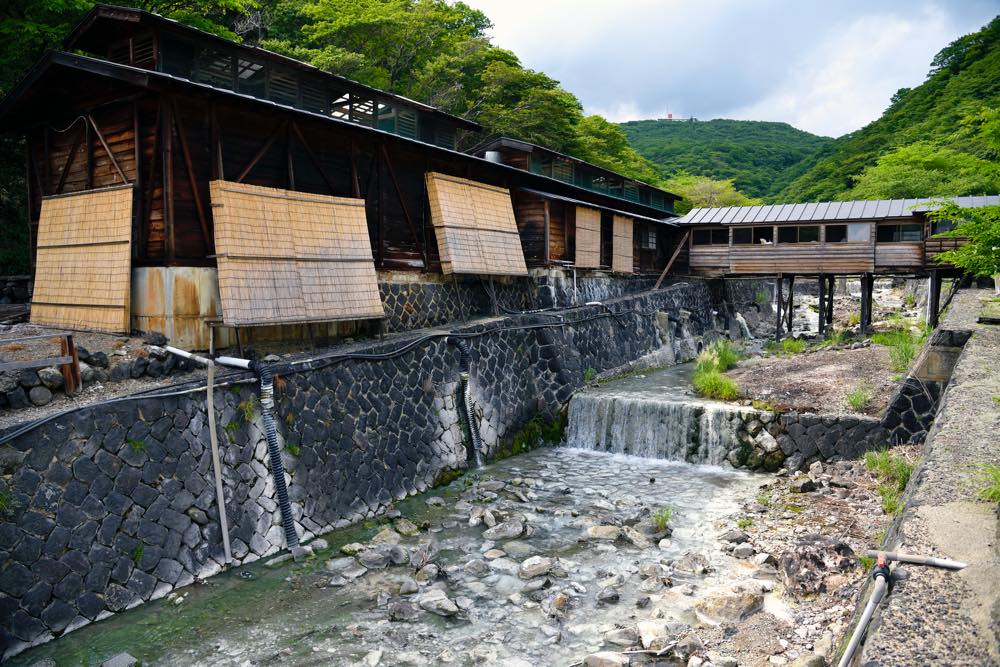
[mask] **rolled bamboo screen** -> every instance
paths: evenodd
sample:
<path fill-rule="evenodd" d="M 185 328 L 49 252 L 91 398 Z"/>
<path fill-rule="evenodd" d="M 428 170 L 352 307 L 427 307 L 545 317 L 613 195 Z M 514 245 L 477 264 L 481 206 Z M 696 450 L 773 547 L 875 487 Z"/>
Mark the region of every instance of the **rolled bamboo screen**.
<path fill-rule="evenodd" d="M 438 173 L 428 172 L 426 178 L 432 221 L 437 239 L 443 274 L 528 275 L 509 191 L 506 189 Z"/>
<path fill-rule="evenodd" d="M 633 258 L 634 254 L 633 245 L 633 219 L 624 216 L 614 215 L 613 224 L 612 267 L 612 272 L 633 274 L 634 268 Z"/>
<path fill-rule="evenodd" d="M 131 185 L 47 198 L 42 201 L 38 231 L 35 281 L 31 311 L 31 322 L 38 324 L 70 329 L 96 330 L 117 333 L 130 332 L 130 273 L 133 190 Z"/>
<path fill-rule="evenodd" d="M 218 276 L 224 323 L 233 326 L 266 325 L 380 318 L 384 316 L 371 249 L 363 200 L 311 194 L 217 180 L 210 183 L 218 264 Z"/>
<path fill-rule="evenodd" d="M 601 246 L 601 214 L 599 210 L 583 207 L 576 207 L 576 233 L 575 266 L 579 268 L 599 268 L 600 264 Z"/>

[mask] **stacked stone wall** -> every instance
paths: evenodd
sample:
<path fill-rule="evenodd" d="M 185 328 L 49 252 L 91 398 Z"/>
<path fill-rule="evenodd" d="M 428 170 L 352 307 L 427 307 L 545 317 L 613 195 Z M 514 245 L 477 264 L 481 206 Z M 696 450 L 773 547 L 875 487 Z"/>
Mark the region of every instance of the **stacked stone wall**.
<path fill-rule="evenodd" d="M 0 637 L 8 654 L 167 593 L 173 589 L 219 572 L 224 562 L 203 390 L 173 396 L 139 397 L 86 407 L 57 417 L 19 437 L 0 437 L 5 506 L 0 524 Z M 458 413 L 459 353 L 443 336 L 415 333 L 380 342 L 341 346 L 335 356 L 275 364 L 279 434 L 296 527 L 303 540 L 383 511 L 390 502 L 431 487 L 442 472 L 465 466 L 467 455 Z M 466 337 L 472 352 L 471 390 L 487 456 L 493 456 L 531 418 L 553 419 L 589 373 L 609 370 L 681 340 L 713 333 L 710 296 L 703 282 L 692 283 L 567 312 L 510 317 L 453 329 Z M 227 512 L 235 563 L 246 563 L 279 551 L 284 545 L 267 459 L 255 379 L 240 375 L 223 378 L 215 393 Z M 411 341 L 414 346 L 402 355 L 390 354 Z M 382 358 L 351 358 L 352 353 L 386 356 Z"/>

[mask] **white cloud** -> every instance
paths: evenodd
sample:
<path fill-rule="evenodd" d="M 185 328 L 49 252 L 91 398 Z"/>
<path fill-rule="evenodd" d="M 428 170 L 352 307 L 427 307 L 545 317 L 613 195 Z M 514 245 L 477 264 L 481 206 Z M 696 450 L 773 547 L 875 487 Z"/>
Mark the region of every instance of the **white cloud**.
<path fill-rule="evenodd" d="M 493 42 L 518 54 L 526 66 L 547 72 L 580 98 L 587 110 L 618 121 L 666 116 L 727 117 L 784 121 L 816 133 L 835 136 L 856 129 L 877 118 L 896 89 L 921 83 L 933 54 L 958 36 L 979 28 L 996 13 L 995 0 L 840 0 L 830 3 L 783 0 L 703 0 L 697 3 L 678 0 L 465 0 L 486 13 L 494 21 Z"/>

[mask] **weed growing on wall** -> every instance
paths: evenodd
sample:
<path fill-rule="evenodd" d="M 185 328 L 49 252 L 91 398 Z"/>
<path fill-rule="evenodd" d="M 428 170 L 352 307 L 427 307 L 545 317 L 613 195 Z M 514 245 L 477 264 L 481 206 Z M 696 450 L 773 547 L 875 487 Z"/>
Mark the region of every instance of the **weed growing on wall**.
<path fill-rule="evenodd" d="M 1000 503 L 1000 465 L 994 464 L 982 464 L 977 467 L 975 476 L 979 487 L 976 494 L 979 499 L 986 502 L 996 503 Z"/>

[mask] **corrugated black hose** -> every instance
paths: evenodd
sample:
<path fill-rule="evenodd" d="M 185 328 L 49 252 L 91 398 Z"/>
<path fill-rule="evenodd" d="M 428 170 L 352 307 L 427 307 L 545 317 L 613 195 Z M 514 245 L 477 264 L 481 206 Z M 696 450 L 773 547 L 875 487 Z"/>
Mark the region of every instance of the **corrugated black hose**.
<path fill-rule="evenodd" d="M 286 483 L 280 448 L 278 442 L 275 421 L 273 411 L 274 406 L 273 393 L 273 378 L 271 370 L 266 364 L 254 361 L 250 365 L 250 369 L 257 375 L 260 381 L 260 404 L 269 456 L 271 471 L 275 484 L 275 488 L 282 519 L 287 548 L 295 554 L 299 548 L 299 541 L 295 528 Z"/>
<path fill-rule="evenodd" d="M 467 460 L 474 462 L 477 468 L 483 466 L 482 455 L 482 443 L 475 415 L 469 384 L 471 361 L 471 353 L 467 342 L 462 338 L 455 336 L 449 336 L 446 342 L 457 347 L 460 353 L 460 370 L 462 401 L 464 408 L 465 418 L 469 428 L 471 439 L 471 452 L 467 452 Z"/>

